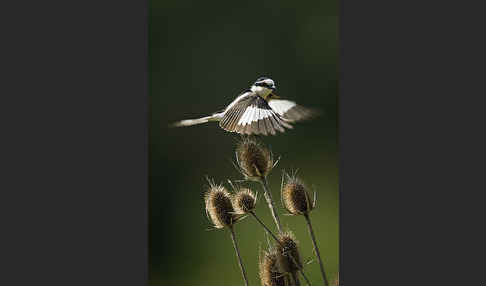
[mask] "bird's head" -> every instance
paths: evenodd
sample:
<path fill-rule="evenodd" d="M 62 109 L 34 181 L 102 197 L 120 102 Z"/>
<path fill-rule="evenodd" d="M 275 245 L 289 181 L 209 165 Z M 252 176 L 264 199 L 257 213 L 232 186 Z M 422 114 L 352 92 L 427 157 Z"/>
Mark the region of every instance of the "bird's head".
<path fill-rule="evenodd" d="M 259 77 L 251 87 L 251 90 L 266 100 L 272 98 L 278 98 L 278 97 L 274 92 L 276 89 L 275 83 L 272 79 L 265 77 Z"/>

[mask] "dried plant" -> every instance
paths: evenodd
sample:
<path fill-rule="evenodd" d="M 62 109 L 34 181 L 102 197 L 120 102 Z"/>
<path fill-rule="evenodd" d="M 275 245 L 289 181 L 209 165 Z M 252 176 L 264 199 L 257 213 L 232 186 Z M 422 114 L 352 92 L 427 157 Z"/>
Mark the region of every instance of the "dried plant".
<path fill-rule="evenodd" d="M 264 195 L 273 218 L 280 233 L 282 228 L 275 206 L 271 193 L 268 187 L 268 183 L 266 178 L 278 161 L 274 163 L 272 151 L 253 137 L 244 137 L 237 146 L 236 151 L 237 168 L 244 176 L 248 180 L 260 182 L 264 190 Z"/>
<path fill-rule="evenodd" d="M 279 245 L 277 249 L 283 249 L 287 247 L 285 244 L 287 242 L 286 238 L 290 237 L 294 240 L 294 236 L 290 232 L 282 233 L 280 234 L 280 238 L 275 235 L 262 221 L 256 214 L 254 211 L 256 205 L 257 197 L 252 191 L 248 188 L 235 187 L 231 181 L 229 181 L 236 193 L 233 196 L 233 207 L 236 211 L 235 213 L 243 215 L 249 214 L 255 218 L 256 220 Z M 292 274 L 294 281 L 298 279 L 296 275 L 298 271 L 306 278 L 302 268 L 302 264 L 300 262 L 300 255 L 297 259 L 292 257 L 292 253 L 289 252 L 285 254 L 288 255 L 288 259 L 299 261 L 296 271 L 289 271 L 283 267 L 279 270 Z"/>
<path fill-rule="evenodd" d="M 241 141 L 238 144 L 236 150 L 236 158 L 240 172 L 244 175 L 246 179 L 255 181 L 259 181 L 267 177 L 272 170 L 274 166 L 273 154 L 268 148 L 258 141 L 253 137 L 243 137 Z"/>
<path fill-rule="evenodd" d="M 290 231 L 285 233 L 280 233 L 278 237 L 279 241 L 277 245 L 278 261 L 281 269 L 286 272 L 293 273 L 297 272 L 298 270 L 302 268 L 302 262 L 301 264 L 300 254 L 298 250 L 297 243 L 293 234 Z"/>
<path fill-rule="evenodd" d="M 289 284 L 289 281 L 287 281 L 287 277 L 280 271 L 277 262 L 278 251 L 274 248 L 267 251 L 260 251 L 259 268 L 259 273 L 262 286 L 285 286 Z"/>
<path fill-rule="evenodd" d="M 209 188 L 205 195 L 205 205 L 206 213 L 213 223 L 215 228 L 221 229 L 225 227 L 229 229 L 234 248 L 236 253 L 245 284 L 248 286 L 248 281 L 246 271 L 243 264 L 237 242 L 233 226 L 236 221 L 238 221 L 239 216 L 235 212 L 232 203 L 232 195 L 221 185 L 217 185 L 212 181 L 208 179 L 209 184 Z"/>
<path fill-rule="evenodd" d="M 284 172 L 282 179 L 281 199 L 284 206 L 291 215 L 303 215 L 305 218 L 317 258 L 318 258 L 320 269 L 324 282 L 325 286 L 329 286 L 323 263 L 321 257 L 309 215 L 310 211 L 316 207 L 316 197 L 314 192 L 314 200 L 311 202 L 307 189 L 301 179 L 297 177 L 295 172 L 292 176 Z"/>
<path fill-rule="evenodd" d="M 234 224 L 248 215 L 252 216 L 275 242 L 267 251 L 260 251 L 258 264 L 260 280 L 263 286 L 300 286 L 299 272 L 307 284 L 311 285 L 303 270 L 303 264 L 295 235 L 290 231 L 283 232 L 280 220 L 267 181 L 267 177 L 276 165 L 271 150 L 253 137 L 245 137 L 236 145 L 236 166 L 239 172 L 243 175 L 245 180 L 258 182 L 262 185 L 267 204 L 278 231 L 276 235 L 255 213 L 258 196 L 250 188 L 237 185 L 228 180 L 233 190 L 232 194 L 222 185 L 216 185 L 214 181 L 208 180 L 210 186 L 205 196 L 206 213 L 212 222 L 214 227 L 220 229 L 225 228 L 229 229 L 245 284 L 248 285 L 248 280 L 238 247 L 234 230 Z M 311 198 L 307 188 L 301 179 L 294 173 L 290 175 L 284 172 L 281 188 L 281 198 L 283 207 L 292 215 L 301 215 L 305 217 L 316 255 L 318 259 L 325 286 L 329 286 L 309 215 L 316 206 L 316 194 Z M 339 284 L 339 276 L 334 283 Z"/>
<path fill-rule="evenodd" d="M 283 205 L 290 214 L 295 215 L 304 215 L 309 213 L 315 206 L 315 198 L 312 203 L 306 187 L 303 183 L 295 174 L 291 175 L 284 173 L 282 177 L 281 199 Z M 283 184 L 285 176 L 287 178 L 286 182 L 287 183 Z"/>
<path fill-rule="evenodd" d="M 244 215 L 249 213 L 253 211 L 256 207 L 257 195 L 254 194 L 250 189 L 246 188 L 239 188 L 233 196 L 232 202 L 236 214 Z"/>

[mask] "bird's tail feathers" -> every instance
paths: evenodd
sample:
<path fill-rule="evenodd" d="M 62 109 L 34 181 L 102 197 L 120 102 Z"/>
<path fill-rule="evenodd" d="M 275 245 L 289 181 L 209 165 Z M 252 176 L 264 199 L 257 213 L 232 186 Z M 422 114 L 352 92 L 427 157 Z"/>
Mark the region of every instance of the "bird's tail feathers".
<path fill-rule="evenodd" d="M 168 126 L 172 127 L 179 127 L 190 126 L 204 123 L 215 120 L 215 116 L 213 115 L 209 116 L 208 116 L 196 119 L 191 119 L 183 120 L 173 123 Z"/>

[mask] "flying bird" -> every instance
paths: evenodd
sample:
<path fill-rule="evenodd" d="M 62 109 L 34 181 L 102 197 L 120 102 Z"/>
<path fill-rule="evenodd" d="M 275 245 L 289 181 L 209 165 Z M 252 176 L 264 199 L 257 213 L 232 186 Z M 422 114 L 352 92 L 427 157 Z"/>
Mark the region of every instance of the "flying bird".
<path fill-rule="evenodd" d="M 276 131 L 285 132 L 285 129 L 292 129 L 292 123 L 308 119 L 319 114 L 317 110 L 308 108 L 301 106 L 290 100 L 282 99 L 275 94 L 276 86 L 273 80 L 267 77 L 259 77 L 252 85 L 250 89 L 243 92 L 222 111 L 203 118 L 182 120 L 172 124 L 172 126 L 178 127 L 195 125 L 213 121 L 218 122 L 220 127 L 227 131 L 241 134 L 256 135 L 260 134 L 265 135 L 275 135 Z"/>

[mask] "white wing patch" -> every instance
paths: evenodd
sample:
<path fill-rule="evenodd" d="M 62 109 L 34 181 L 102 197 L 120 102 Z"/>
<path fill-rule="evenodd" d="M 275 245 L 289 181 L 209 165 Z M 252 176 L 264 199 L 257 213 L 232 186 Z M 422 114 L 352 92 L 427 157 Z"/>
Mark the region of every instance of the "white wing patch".
<path fill-rule="evenodd" d="M 271 117 L 272 115 L 272 110 L 262 109 L 255 106 L 250 106 L 248 107 L 247 107 L 244 113 L 238 122 L 238 125 L 243 125 L 241 126 L 249 125 L 253 122 L 264 119 L 264 118 Z"/>
<path fill-rule="evenodd" d="M 268 104 L 273 110 L 281 116 L 282 116 L 289 110 L 295 106 L 296 106 L 296 103 L 292 101 L 279 99 L 271 99 L 273 100 L 269 100 Z"/>
<path fill-rule="evenodd" d="M 224 112 L 228 111 L 231 108 L 243 98 L 247 96 L 248 94 L 249 96 L 249 92 L 245 92 L 240 95 L 232 102 L 226 107 Z"/>

